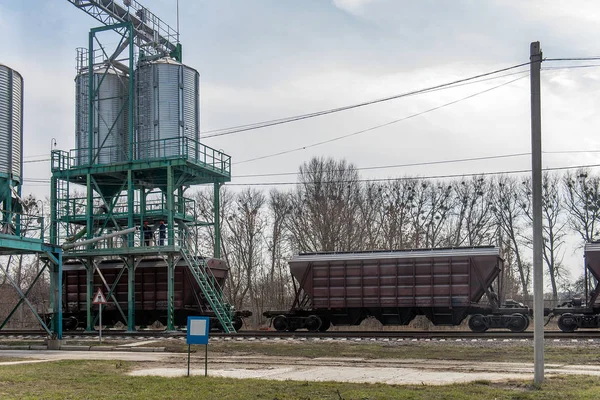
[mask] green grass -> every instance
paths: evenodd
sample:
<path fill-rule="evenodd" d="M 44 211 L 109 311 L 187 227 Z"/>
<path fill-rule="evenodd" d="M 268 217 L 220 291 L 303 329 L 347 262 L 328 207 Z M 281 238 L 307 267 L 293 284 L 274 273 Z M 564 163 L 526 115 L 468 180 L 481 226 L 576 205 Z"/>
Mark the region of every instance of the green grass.
<path fill-rule="evenodd" d="M 555 399 L 600 399 L 600 381 L 595 377 L 574 376 L 549 378 L 541 387 L 536 387 L 527 382 L 511 381 L 500 383 L 485 381 L 444 386 L 432 386 L 416 385 L 406 386 L 375 384 L 326 383 L 215 378 L 194 376 L 189 378 L 132 377 L 125 374 L 136 365 L 131 363 L 103 361 L 62 361 L 49 363 L 0 367 L 0 399 L 93 399 L 100 398 L 123 399 L 208 399 L 230 400 L 239 399 L 266 399 L 270 400 L 299 399 L 369 400 L 374 399 Z"/>
<path fill-rule="evenodd" d="M 313 343 L 309 342 L 300 343 L 256 342 L 217 342 L 209 344 L 209 353 L 214 356 L 223 355 L 258 355 L 319 358 L 317 357 L 345 357 L 373 359 L 416 359 L 478 361 L 485 360 L 503 362 L 533 362 L 533 348 L 531 344 L 500 343 L 496 342 L 491 344 L 481 343 L 473 343 L 455 344 L 447 342 L 403 342 L 399 344 L 395 342 L 384 343 L 326 342 Z M 545 349 L 545 359 L 546 363 L 596 364 L 600 363 L 600 352 L 589 346 L 569 346 L 547 345 Z M 176 345 L 170 348 L 176 350 Z"/>
<path fill-rule="evenodd" d="M 20 361 L 31 360 L 33 360 L 29 358 L 11 357 L 2 357 L 2 354 L 0 350 L 0 363 L 11 362 Z"/>

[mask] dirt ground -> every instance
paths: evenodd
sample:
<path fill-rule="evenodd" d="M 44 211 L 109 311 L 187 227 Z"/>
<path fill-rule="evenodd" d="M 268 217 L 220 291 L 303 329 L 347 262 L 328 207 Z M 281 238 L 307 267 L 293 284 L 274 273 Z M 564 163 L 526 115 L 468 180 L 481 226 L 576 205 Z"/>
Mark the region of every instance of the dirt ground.
<path fill-rule="evenodd" d="M 431 384 L 436 385 L 484 380 L 493 382 L 511 379 L 522 379 L 527 380 L 533 378 L 533 364 L 523 363 L 498 363 L 463 361 L 415 360 L 378 360 L 355 358 L 320 358 L 312 359 L 296 357 L 242 356 L 210 356 L 208 362 L 208 375 L 213 376 L 278 380 L 358 382 L 398 384 Z M 136 368 L 131 374 L 137 376 L 181 376 L 187 374 L 187 354 L 173 353 L 118 352 L 84 351 L 34 351 L 2 350 L 0 354 L 0 365 L 17 364 L 32 362 L 44 362 L 65 359 L 100 360 L 122 360 L 136 362 Z M 546 376 L 560 374 L 583 374 L 600 376 L 600 366 L 587 365 L 545 364 Z M 191 355 L 191 374 L 204 375 L 204 353 L 200 352 Z M 2 362 L 3 358 L 21 360 Z"/>

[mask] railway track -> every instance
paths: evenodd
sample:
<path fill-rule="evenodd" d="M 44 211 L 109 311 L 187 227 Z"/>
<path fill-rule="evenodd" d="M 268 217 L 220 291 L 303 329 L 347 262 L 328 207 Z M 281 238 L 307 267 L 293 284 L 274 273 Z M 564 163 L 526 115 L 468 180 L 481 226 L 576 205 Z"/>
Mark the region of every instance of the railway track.
<path fill-rule="evenodd" d="M 331 331 L 320 333 L 304 331 L 289 332 L 267 331 L 247 331 L 243 330 L 233 334 L 229 334 L 218 332 L 212 332 L 210 337 L 240 339 L 260 338 L 305 339 L 364 339 L 368 340 L 389 339 L 415 339 L 420 340 L 435 339 L 461 339 L 465 340 L 478 339 L 482 340 L 491 339 L 533 339 L 533 332 L 516 333 L 500 331 L 490 331 L 482 333 L 478 333 L 467 331 Z M 117 330 L 103 330 L 101 334 L 105 337 L 160 339 L 171 338 L 184 338 L 187 334 L 183 331 L 153 331 L 144 330 L 132 332 Z M 600 339 L 600 330 L 584 330 L 571 333 L 566 333 L 559 331 L 546 331 L 543 336 L 547 339 Z M 23 330 L 1 330 L 0 338 L 44 338 L 48 335 L 44 331 Z M 98 331 L 64 331 L 62 336 L 66 339 L 92 337 L 98 336 Z"/>

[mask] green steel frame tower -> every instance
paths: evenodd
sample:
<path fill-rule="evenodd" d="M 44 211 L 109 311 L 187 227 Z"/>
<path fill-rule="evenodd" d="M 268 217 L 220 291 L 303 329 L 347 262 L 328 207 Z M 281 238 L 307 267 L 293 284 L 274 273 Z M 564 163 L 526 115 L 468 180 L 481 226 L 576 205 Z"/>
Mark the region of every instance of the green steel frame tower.
<path fill-rule="evenodd" d="M 174 330 L 175 268 L 180 261 L 184 262 L 199 286 L 206 301 L 226 332 L 235 332 L 232 321 L 233 312 L 204 259 L 197 256 L 196 243 L 190 241 L 191 233 L 200 226 L 213 225 L 215 233 L 214 257 L 220 258 L 219 190 L 223 183 L 230 181 L 230 156 L 201 144 L 197 138 L 181 135 L 144 141 L 136 135 L 135 122 L 138 99 L 135 69 L 143 62 L 162 60 L 181 62 L 181 46 L 178 42 L 178 33 L 134 0 L 124 0 L 122 5 L 113 0 L 67 0 L 105 25 L 90 30 L 88 49 L 78 51 L 78 89 L 83 95 L 78 112 L 86 116 L 77 123 L 85 127 L 79 130 L 76 138 L 77 148 L 69 152 L 52 150 L 51 207 L 51 243 L 62 246 L 64 262 L 79 262 L 86 267 L 87 292 L 86 297 L 87 319 L 86 330 L 92 330 L 95 323 L 92 301 L 95 273 L 100 275 L 108 299 L 114 302 L 129 331 L 135 331 L 135 269 L 146 257 L 163 258 L 168 273 L 167 330 Z M 214 221 L 198 222 L 193 199 L 184 196 L 189 186 L 211 184 L 214 188 Z M 116 260 L 122 261 L 122 267 L 112 285 L 107 284 L 98 266 L 103 260 Z M 127 279 L 127 311 L 117 300 L 115 291 L 120 279 Z M 159 240 L 153 241 L 157 221 L 163 221 Z M 116 88 L 112 95 L 103 90 L 110 83 Z M 110 109 L 111 120 L 107 121 L 102 112 Z M 72 193 L 78 188 L 86 194 L 77 196 Z M 157 151 L 145 153 L 140 149 L 149 147 Z"/>
<path fill-rule="evenodd" d="M 12 285 L 19 296 L 19 300 L 4 320 L 0 320 L 0 329 L 4 328 L 22 304 L 26 305 L 49 336 L 56 339 L 62 339 L 62 251 L 60 247 L 46 243 L 44 235 L 44 217 L 30 214 L 27 203 L 21 199 L 23 162 L 23 94 L 24 80 L 18 72 L 0 63 L 0 111 L 0 140 L 2 144 L 0 152 L 0 255 L 7 258 L 0 263 L 0 274 Z M 24 290 L 9 271 L 11 258 L 22 255 L 37 255 L 41 263 L 41 267 L 29 287 Z M 31 290 L 47 271 L 49 272 L 50 284 L 50 308 L 42 312 L 51 318 L 46 319 L 27 298 Z"/>

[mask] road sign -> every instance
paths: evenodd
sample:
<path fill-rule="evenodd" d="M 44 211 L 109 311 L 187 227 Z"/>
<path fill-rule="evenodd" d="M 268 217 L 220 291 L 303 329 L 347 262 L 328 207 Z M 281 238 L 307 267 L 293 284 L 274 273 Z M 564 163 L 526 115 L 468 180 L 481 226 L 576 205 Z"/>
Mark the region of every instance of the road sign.
<path fill-rule="evenodd" d="M 99 288 L 93 298 L 93 304 L 106 304 L 108 303 L 105 296 L 104 295 L 100 288 Z"/>
<path fill-rule="evenodd" d="M 187 335 L 187 344 L 208 344 L 210 325 L 210 317 L 204 317 L 188 316 Z"/>
<path fill-rule="evenodd" d="M 201 344 L 205 345 L 205 376 L 207 376 L 208 345 L 210 328 L 210 318 L 208 317 L 188 316 L 187 331 L 188 357 L 188 370 L 187 375 L 190 376 L 190 349 L 192 344 Z"/>

